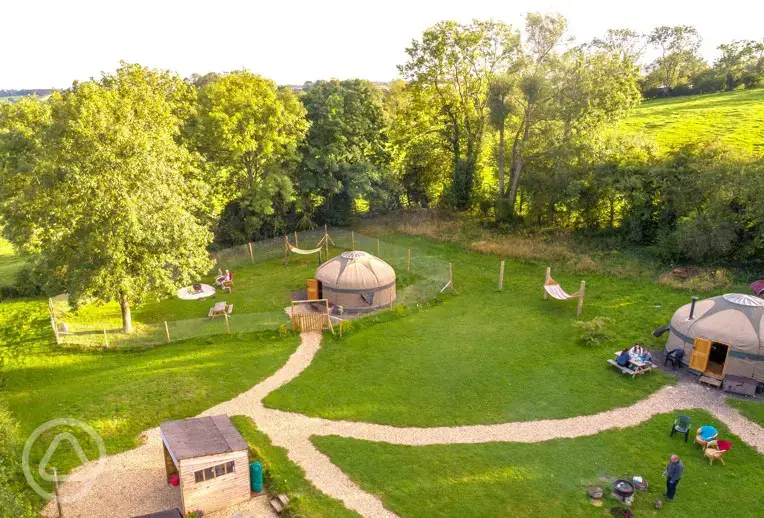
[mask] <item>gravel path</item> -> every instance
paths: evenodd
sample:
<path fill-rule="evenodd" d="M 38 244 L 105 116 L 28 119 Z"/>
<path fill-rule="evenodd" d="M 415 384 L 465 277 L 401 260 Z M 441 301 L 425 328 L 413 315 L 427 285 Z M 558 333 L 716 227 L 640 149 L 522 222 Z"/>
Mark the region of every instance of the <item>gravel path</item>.
<path fill-rule="evenodd" d="M 248 415 L 275 444 L 286 449 L 290 459 L 304 470 L 308 479 L 323 492 L 342 501 L 346 507 L 368 517 L 396 516 L 384 507 L 379 498 L 363 490 L 311 444 L 310 437 L 316 435 L 331 435 L 404 445 L 453 444 L 496 442 L 538 442 L 558 438 L 569 438 L 592 435 L 604 430 L 636 426 L 658 414 L 693 408 L 705 409 L 724 423 L 745 442 L 764 455 L 764 429 L 746 418 L 735 409 L 726 405 L 723 394 L 696 384 L 683 383 L 664 388 L 631 406 L 590 415 L 563 419 L 466 426 L 424 428 L 391 426 L 349 421 L 334 421 L 266 408 L 261 403 L 266 395 L 289 382 L 309 366 L 320 347 L 321 335 L 317 333 L 303 333 L 301 344 L 281 369 L 246 392 L 207 410 L 200 415 Z M 64 507 L 66 517 L 104 516 L 103 509 L 110 509 L 109 516 L 128 516 L 176 506 L 179 501 L 178 490 L 165 484 L 160 435 L 157 428 L 146 431 L 147 445 L 108 458 L 105 472 L 82 500 Z M 217 518 L 232 516 L 270 516 L 265 498 L 259 497 L 238 508 L 230 508 L 211 515 Z M 63 485 L 64 494 L 76 489 L 74 482 Z M 55 506 L 50 504 L 45 509 L 47 516 L 55 516 Z M 86 472 L 92 467 L 88 464 L 77 470 Z"/>

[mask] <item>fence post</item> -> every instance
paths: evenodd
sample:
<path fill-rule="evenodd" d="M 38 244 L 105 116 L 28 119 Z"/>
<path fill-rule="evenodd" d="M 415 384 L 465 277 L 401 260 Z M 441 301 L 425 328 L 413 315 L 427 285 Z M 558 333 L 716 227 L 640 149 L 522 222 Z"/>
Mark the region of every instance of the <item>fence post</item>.
<path fill-rule="evenodd" d="M 546 268 L 545 281 L 544 286 L 546 286 L 551 277 L 551 269 L 552 268 L 548 267 Z M 546 290 L 547 289 L 544 289 L 543 296 L 544 300 L 548 300 L 548 294 Z"/>
<path fill-rule="evenodd" d="M 351 232 L 352 250 L 355 251 L 355 244 L 354 231 L 351 231 Z"/>
<path fill-rule="evenodd" d="M 410 271 L 410 264 L 411 254 L 411 250 L 409 247 L 407 250 L 407 271 Z"/>
<path fill-rule="evenodd" d="M 106 348 L 107 347 L 109 346 L 106 328 L 106 326 L 102 324 L 104 340 L 104 344 Z"/>
<path fill-rule="evenodd" d="M 577 316 L 580 316 L 582 312 L 583 308 L 584 301 L 585 287 L 585 281 L 582 280 L 580 286 L 578 303 L 577 312 Z"/>
<path fill-rule="evenodd" d="M 63 518 L 64 516 L 59 495 L 59 482 L 56 468 L 53 468 L 54 490 L 59 518 Z"/>
<path fill-rule="evenodd" d="M 377 253 L 377 257 L 380 257 L 380 242 L 378 238 L 377 237 L 376 243 Z"/>
<path fill-rule="evenodd" d="M 227 312 L 225 314 L 224 312 L 225 323 L 227 334 L 230 334 L 229 319 Z"/>
<path fill-rule="evenodd" d="M 249 251 L 251 259 L 251 262 L 254 263 L 253 246 L 252 242 L 251 241 L 248 243 L 249 247 Z"/>
<path fill-rule="evenodd" d="M 329 259 L 329 243 L 328 230 L 328 226 L 329 225 L 325 224 L 325 239 L 326 257 L 326 261 L 330 260 Z"/>
<path fill-rule="evenodd" d="M 60 345 L 60 338 L 57 326 L 57 322 L 55 316 L 55 311 L 53 303 L 52 298 L 49 298 L 49 310 L 51 318 L 51 321 L 56 342 Z"/>
<path fill-rule="evenodd" d="M 500 263 L 499 280 L 498 284 L 498 288 L 499 290 L 503 290 L 505 262 L 503 259 Z"/>
<path fill-rule="evenodd" d="M 299 248 L 298 236 L 298 232 L 296 231 L 294 232 L 295 240 L 295 247 L 298 248 Z"/>
<path fill-rule="evenodd" d="M 167 321 L 164 321 L 164 325 L 166 334 L 166 339 L 168 343 L 171 341 L 168 324 L 167 325 Z"/>
<path fill-rule="evenodd" d="M 289 249 L 288 238 L 285 234 L 284 239 L 284 265 L 286 266 L 288 263 L 288 257 Z"/>
<path fill-rule="evenodd" d="M 449 262 L 449 283 L 453 292 L 454 288 L 453 277 L 453 271 L 452 264 L 453 263 Z"/>

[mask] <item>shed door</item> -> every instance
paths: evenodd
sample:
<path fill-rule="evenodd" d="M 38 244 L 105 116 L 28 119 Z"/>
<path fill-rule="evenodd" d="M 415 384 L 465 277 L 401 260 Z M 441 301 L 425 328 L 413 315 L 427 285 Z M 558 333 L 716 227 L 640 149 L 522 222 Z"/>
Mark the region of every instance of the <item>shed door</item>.
<path fill-rule="evenodd" d="M 708 364 L 712 341 L 702 338 L 695 338 L 693 352 L 690 359 L 690 369 L 696 370 L 704 373 Z"/>

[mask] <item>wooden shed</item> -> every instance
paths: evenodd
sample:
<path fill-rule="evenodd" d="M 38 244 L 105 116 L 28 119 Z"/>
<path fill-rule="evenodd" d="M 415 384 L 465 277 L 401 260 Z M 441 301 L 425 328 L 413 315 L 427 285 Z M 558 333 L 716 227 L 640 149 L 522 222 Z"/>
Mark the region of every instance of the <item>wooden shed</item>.
<path fill-rule="evenodd" d="M 180 480 L 181 508 L 183 514 L 198 509 L 209 512 L 248 500 L 250 496 L 250 487 L 248 446 L 227 415 L 214 416 L 165 422 L 160 425 L 160 433 L 163 443 L 168 484 L 174 475 L 178 475 Z"/>

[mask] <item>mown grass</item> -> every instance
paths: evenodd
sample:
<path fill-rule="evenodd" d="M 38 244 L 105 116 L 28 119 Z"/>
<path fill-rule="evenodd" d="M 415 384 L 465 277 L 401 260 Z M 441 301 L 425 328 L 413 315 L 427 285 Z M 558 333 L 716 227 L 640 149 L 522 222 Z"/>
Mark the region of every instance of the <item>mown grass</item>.
<path fill-rule="evenodd" d="M 649 482 L 649 492 L 637 494 L 633 508 L 636 516 L 666 516 L 677 517 L 722 516 L 750 517 L 761 516 L 764 487 L 764 457 L 729 432 L 725 426 L 704 411 L 687 411 L 696 424 L 712 424 L 720 430 L 720 437 L 730 440 L 734 446 L 725 456 L 726 466 L 716 461 L 711 467 L 699 447 L 676 436 L 668 438 L 673 415 L 660 415 L 636 427 L 607 431 L 588 437 L 554 440 L 534 444 L 492 443 L 469 445 L 405 446 L 369 442 L 332 436 L 312 438 L 314 444 L 364 489 L 380 496 L 387 507 L 403 517 L 471 516 L 610 516 L 609 509 L 620 504 L 610 496 L 613 481 L 627 473 L 629 477 L 639 474 Z M 678 487 L 676 499 L 659 511 L 654 508 L 655 500 L 664 500 L 665 480 L 661 476 L 672 453 L 679 454 L 685 467 L 684 476 Z M 590 485 L 605 489 L 604 506 L 594 507 L 585 492 Z"/>
<path fill-rule="evenodd" d="M 760 426 L 764 427 L 764 401 L 746 400 L 728 398 L 727 403 L 731 406 L 738 409 L 744 416 L 760 425 Z"/>
<path fill-rule="evenodd" d="M 250 462 L 259 461 L 263 464 L 265 489 L 272 495 L 283 493 L 288 495 L 290 499 L 289 504 L 281 515 L 292 517 L 332 518 L 337 517 L 358 517 L 358 514 L 345 508 L 341 501 L 332 498 L 319 491 L 305 477 L 304 471 L 298 466 L 289 460 L 285 449 L 273 445 L 267 435 L 258 430 L 250 418 L 242 416 L 235 416 L 231 419 L 249 446 L 250 454 Z"/>
<path fill-rule="evenodd" d="M 625 377 L 606 363 L 615 350 L 638 341 L 653 348 L 661 348 L 665 339 L 652 337 L 652 331 L 668 322 L 674 310 L 688 301 L 688 295 L 642 279 L 627 279 L 596 275 L 576 275 L 553 268 L 553 275 L 570 293 L 576 290 L 582 277 L 587 283 L 583 320 L 601 316 L 612 319 L 610 330 L 616 339 L 598 348 L 588 348 L 579 343 L 580 332 L 574 327 L 576 303 L 542 299 L 545 264 L 537 262 L 506 261 L 504 291 L 497 291 L 499 257 L 467 251 L 457 246 L 413 237 L 386 237 L 421 254 L 438 255 L 453 263 L 456 294 L 447 296 L 442 304 L 410 315 L 353 330 L 340 340 L 327 340 L 309 368 L 301 376 L 264 399 L 267 406 L 316 416 L 408 426 L 423 426 L 495 423 L 590 414 L 631 404 L 673 380 L 658 370 L 636 379 Z"/>
<path fill-rule="evenodd" d="M 764 88 L 759 89 L 652 100 L 643 102 L 633 114 L 621 123 L 620 131 L 649 137 L 656 140 L 660 149 L 665 150 L 671 149 L 693 141 L 716 141 L 747 152 L 764 153 Z"/>
<path fill-rule="evenodd" d="M 9 242 L 0 236 L 0 288 L 13 286 L 16 282 L 16 278 L 18 274 L 24 266 L 25 260 L 24 256 L 17 255 Z"/>
<path fill-rule="evenodd" d="M 108 453 L 115 453 L 137 446 L 139 433 L 164 421 L 192 416 L 251 387 L 283 365 L 300 341 L 296 336 L 280 337 L 277 332 L 221 336 L 175 343 L 139 352 L 63 349 L 55 345 L 50 329 L 46 303 L 42 300 L 16 300 L 0 304 L 0 340 L 9 348 L 11 343 L 21 356 L 7 364 L 4 371 L 4 389 L 0 397 L 19 422 L 22 437 L 26 438 L 39 425 L 56 418 L 75 418 L 93 427 L 103 439 Z M 72 450 L 61 447 L 49 463 L 65 473 L 80 463 Z M 31 455 L 33 462 L 39 462 L 53 438 L 62 429 L 55 429 L 43 435 L 34 445 Z M 95 458 L 95 444 L 81 433 L 73 432 L 81 439 L 88 458 Z"/>

